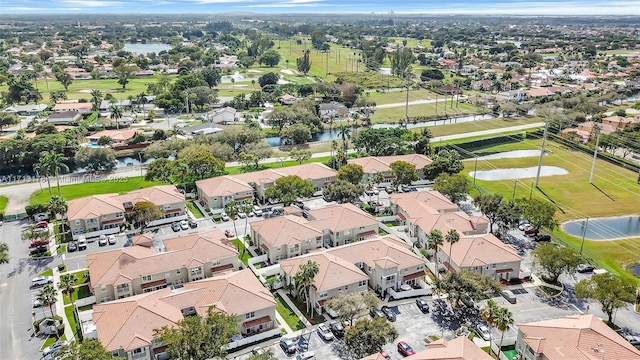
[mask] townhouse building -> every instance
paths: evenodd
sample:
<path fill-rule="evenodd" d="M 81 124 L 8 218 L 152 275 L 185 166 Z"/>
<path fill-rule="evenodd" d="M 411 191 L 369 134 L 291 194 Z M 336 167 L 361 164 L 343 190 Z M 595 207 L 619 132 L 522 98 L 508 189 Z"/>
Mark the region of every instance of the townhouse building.
<path fill-rule="evenodd" d="M 419 154 L 407 154 L 405 155 L 383 156 L 373 157 L 375 156 L 357 158 L 348 160 L 348 163 L 362 166 L 365 174 L 362 181 L 363 183 L 367 182 L 369 178 L 374 176 L 378 173 L 382 174 L 386 182 L 394 181 L 395 177 L 391 171 L 390 164 L 396 161 L 402 161 L 407 162 L 415 166 L 419 178 L 424 180 L 424 174 L 423 170 L 425 166 L 431 164 L 432 160 L 427 156 Z"/>
<path fill-rule="evenodd" d="M 226 175 L 207 179 L 196 181 L 196 185 L 197 197 L 205 207 L 212 209 L 224 209 L 225 205 L 230 201 L 241 202 L 245 200 L 249 200 L 253 201 L 254 197 L 254 188 L 247 183 L 239 180 L 232 176 Z"/>

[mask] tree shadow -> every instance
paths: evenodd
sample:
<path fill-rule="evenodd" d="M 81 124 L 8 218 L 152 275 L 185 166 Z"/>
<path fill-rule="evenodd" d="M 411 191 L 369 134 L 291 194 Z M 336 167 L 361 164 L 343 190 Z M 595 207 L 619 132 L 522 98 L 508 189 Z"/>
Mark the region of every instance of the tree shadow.
<path fill-rule="evenodd" d="M 612 201 L 617 201 L 614 198 L 609 195 L 596 185 L 592 183 L 591 185 Z"/>
<path fill-rule="evenodd" d="M 566 213 L 563 209 L 557 202 L 544 192 L 540 187 L 536 187 L 537 190 L 549 201 L 555 205 L 558 210 L 559 210 L 564 214 Z"/>

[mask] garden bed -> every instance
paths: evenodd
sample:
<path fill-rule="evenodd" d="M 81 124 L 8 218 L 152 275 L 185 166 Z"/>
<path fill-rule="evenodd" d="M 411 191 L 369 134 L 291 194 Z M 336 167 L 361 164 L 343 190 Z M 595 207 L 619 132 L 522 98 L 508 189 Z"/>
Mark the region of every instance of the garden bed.
<path fill-rule="evenodd" d="M 289 307 L 284 301 L 278 294 L 274 294 L 274 298 L 277 304 L 276 306 L 276 310 L 281 316 L 293 331 L 304 329 L 305 325 L 304 324 L 293 311 Z"/>

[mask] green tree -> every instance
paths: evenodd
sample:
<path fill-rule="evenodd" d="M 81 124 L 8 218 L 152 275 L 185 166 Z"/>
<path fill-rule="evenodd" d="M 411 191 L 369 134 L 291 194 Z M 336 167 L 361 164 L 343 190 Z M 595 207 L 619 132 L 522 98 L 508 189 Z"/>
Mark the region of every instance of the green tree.
<path fill-rule="evenodd" d="M 110 171 L 115 167 L 116 161 L 115 150 L 108 148 L 99 148 L 83 147 L 76 153 L 75 158 L 76 164 L 81 167 L 91 171 Z"/>
<path fill-rule="evenodd" d="M 245 224 L 244 233 L 247 234 L 247 230 L 249 214 L 253 211 L 253 207 L 254 205 L 251 199 L 245 199 L 244 201 L 238 204 L 240 212 L 244 213 L 246 215 L 245 218 Z"/>
<path fill-rule="evenodd" d="M 309 71 L 311 67 L 310 54 L 310 50 L 309 52 L 308 50 L 303 52 L 303 56 L 296 59 L 296 63 L 298 70 L 304 74 L 304 76 L 307 76 Z"/>
<path fill-rule="evenodd" d="M 114 357 L 111 352 L 104 347 L 98 339 L 88 339 L 88 338 L 81 341 L 72 341 L 67 345 L 66 345 L 58 352 L 59 356 L 55 359 L 62 360 L 105 360 L 124 359 L 121 357 Z"/>
<path fill-rule="evenodd" d="M 364 171 L 361 165 L 355 164 L 348 164 L 341 166 L 336 175 L 336 180 L 343 180 L 352 184 L 356 185 L 360 184 L 364 176 Z"/>
<path fill-rule="evenodd" d="M 311 159 L 312 155 L 311 151 L 307 150 L 302 150 L 294 149 L 289 152 L 289 156 L 300 164 L 301 164 L 305 161 Z"/>
<path fill-rule="evenodd" d="M 216 176 L 223 174 L 225 167 L 225 163 L 215 157 L 208 151 L 200 147 L 192 145 L 181 150 L 178 154 L 178 160 L 185 165 L 189 170 L 189 174 L 192 178 L 192 180 L 198 180 Z"/>
<path fill-rule="evenodd" d="M 411 49 L 407 48 L 398 49 L 390 55 L 391 66 L 391 70 L 392 74 L 399 77 L 404 78 L 411 74 L 411 66 L 415 60 Z"/>
<path fill-rule="evenodd" d="M 273 351 L 273 349 L 269 348 L 261 350 L 258 354 L 254 354 L 250 356 L 247 360 L 278 360 Z"/>
<path fill-rule="evenodd" d="M 129 65 L 124 63 L 117 66 L 113 69 L 118 79 L 118 84 L 121 85 L 123 90 L 126 89 L 126 85 L 128 84 L 130 78 L 139 70 L 137 66 L 133 65 Z"/>
<path fill-rule="evenodd" d="M 362 292 L 343 293 L 333 297 L 327 301 L 326 306 L 334 311 L 341 322 L 349 322 L 349 326 L 353 326 L 353 320 L 366 315 L 370 309 L 378 306 L 378 299 L 372 292 L 366 291 L 360 291 Z"/>
<path fill-rule="evenodd" d="M 92 108 L 93 111 L 98 111 L 100 108 L 101 103 L 103 99 L 103 95 L 101 91 L 97 89 L 93 89 L 90 94 L 91 94 L 91 98 Z"/>
<path fill-rule="evenodd" d="M 307 125 L 302 123 L 297 123 L 284 128 L 279 136 L 284 140 L 285 144 L 291 145 L 295 145 L 304 144 L 311 140 L 312 136 L 311 131 Z"/>
<path fill-rule="evenodd" d="M 366 318 L 356 321 L 354 326 L 346 330 L 344 338 L 346 351 L 356 358 L 362 358 L 377 352 L 381 351 L 383 346 L 396 340 L 399 334 L 393 324 L 383 318 L 375 318 L 370 320 Z"/>
<path fill-rule="evenodd" d="M 227 314 L 217 310 L 215 306 L 211 306 L 208 310 L 206 317 L 194 316 L 190 316 L 180 320 L 173 327 L 165 326 L 158 329 L 154 329 L 154 337 L 159 339 L 165 344 L 167 344 L 167 352 L 171 358 L 187 359 L 192 360 L 205 360 L 211 358 L 224 357 L 227 353 L 226 346 L 237 332 L 238 320 L 234 314 Z"/>
<path fill-rule="evenodd" d="M 457 203 L 465 199 L 470 188 L 471 184 L 467 176 L 462 174 L 449 175 L 447 174 L 441 174 L 436 180 L 433 186 L 434 190 L 438 191 L 449 198 L 452 202 Z"/>
<path fill-rule="evenodd" d="M 391 171 L 395 178 L 393 182 L 396 186 L 401 185 L 410 185 L 414 181 L 418 180 L 418 176 L 414 165 L 410 163 L 403 161 L 396 161 L 390 164 Z"/>
<path fill-rule="evenodd" d="M 508 308 L 500 307 L 496 313 L 495 321 L 495 325 L 498 330 L 501 331 L 501 337 L 500 342 L 498 347 L 499 352 L 502 346 L 504 336 L 504 332 L 508 330 L 510 326 L 514 324 L 514 320 L 512 312 Z"/>
<path fill-rule="evenodd" d="M 144 200 L 142 200 L 135 203 L 133 207 L 129 216 L 133 223 L 140 228 L 141 234 L 147 226 L 149 222 L 155 220 L 159 219 L 163 217 L 163 212 L 157 205 L 152 202 Z"/>
<path fill-rule="evenodd" d="M 164 182 L 170 182 L 171 175 L 174 173 L 174 168 L 175 162 L 171 160 L 164 158 L 157 158 L 147 166 L 147 170 L 145 174 L 145 179 L 148 181 L 156 180 Z"/>
<path fill-rule="evenodd" d="M 312 318 L 314 310 L 310 295 L 311 291 L 311 288 L 315 286 L 315 277 L 319 271 L 318 263 L 310 260 L 305 263 L 301 265 L 299 269 L 294 276 L 294 282 L 296 287 L 298 288 L 299 292 L 303 294 L 306 305 L 306 311 Z"/>
<path fill-rule="evenodd" d="M 340 203 L 352 202 L 359 198 L 362 194 L 364 190 L 363 185 L 359 184 L 354 184 L 345 180 L 337 179 L 334 183 L 326 185 L 323 191 L 323 196 L 326 201 L 336 201 Z"/>
<path fill-rule="evenodd" d="M 490 228 L 489 229 L 492 234 L 493 232 L 493 225 L 498 221 L 503 200 L 503 196 L 500 194 L 494 194 L 480 193 L 473 198 L 474 204 L 489 221 Z"/>
<path fill-rule="evenodd" d="M 480 310 L 480 315 L 483 320 L 488 324 L 489 328 L 489 342 L 491 345 L 491 335 L 492 337 L 491 330 L 494 325 L 496 320 L 499 307 L 494 299 L 489 299 L 486 304 L 487 305 Z M 491 348 L 490 349 L 492 352 Z"/>
<path fill-rule="evenodd" d="M 529 223 L 535 228 L 535 234 L 539 234 L 538 233 L 542 227 L 552 230 L 559 224 L 558 223 L 555 217 L 556 208 L 555 205 L 549 202 L 537 199 L 531 199 L 521 198 L 517 203 L 522 211 L 522 216 L 529 221 Z"/>
<path fill-rule="evenodd" d="M 581 263 L 581 257 L 576 252 L 569 248 L 546 243 L 540 243 L 532 252 L 533 265 L 540 268 L 546 275 L 545 280 L 551 283 L 556 283 L 560 275 L 564 273 L 573 273 L 578 265 Z"/>
<path fill-rule="evenodd" d="M 53 310 L 53 306 L 57 301 L 56 293 L 56 289 L 51 285 L 47 284 L 38 292 L 37 296 L 37 300 L 41 302 L 43 306 L 49 307 L 52 318 L 54 315 Z"/>
<path fill-rule="evenodd" d="M 432 163 L 424 167 L 423 172 L 424 170 L 425 179 L 430 180 L 434 180 L 441 174 L 445 173 L 451 175 L 458 174 L 465 168 L 460 157 L 459 153 L 453 150 L 441 150 L 433 159 Z"/>
<path fill-rule="evenodd" d="M 225 208 L 225 213 L 228 215 L 232 222 L 234 227 L 234 234 L 239 238 L 236 225 L 236 220 L 240 211 L 238 203 L 234 200 L 229 200 L 225 205 L 224 210 Z M 244 249 L 246 246 L 243 249 L 243 253 L 240 255 L 244 255 Z"/>
<path fill-rule="evenodd" d="M 270 72 L 263 75 L 258 78 L 258 82 L 262 88 L 266 87 L 268 85 L 277 85 L 277 84 L 279 80 L 279 75 L 273 72 Z"/>
<path fill-rule="evenodd" d="M 110 108 L 110 118 L 115 121 L 116 125 L 116 128 L 119 129 L 119 121 L 123 116 L 123 109 L 115 104 L 112 104 Z"/>
<path fill-rule="evenodd" d="M 259 162 L 270 157 L 273 153 L 273 149 L 270 145 L 265 142 L 255 142 L 247 144 L 242 148 L 244 152 L 251 155 L 255 157 L 255 168 L 259 168 Z"/>
<path fill-rule="evenodd" d="M 433 229 L 428 236 L 429 245 L 431 248 L 435 248 L 435 262 L 436 276 L 440 279 L 440 271 L 438 259 L 438 253 L 439 247 L 444 244 L 444 238 L 442 232 L 438 229 Z"/>
<path fill-rule="evenodd" d="M 66 213 L 68 209 L 68 203 L 63 197 L 58 195 L 59 196 L 51 196 L 48 202 L 48 210 L 51 214 L 53 219 L 55 219 L 55 215 L 60 214 L 63 218 Z"/>
<path fill-rule="evenodd" d="M 286 207 L 300 198 L 310 197 L 315 191 L 315 186 L 311 181 L 303 179 L 295 175 L 289 175 L 277 179 L 274 185 L 266 189 L 265 196 L 270 200 L 282 202 Z"/>
<path fill-rule="evenodd" d="M 450 250 L 449 253 L 450 258 L 451 258 L 452 250 L 452 245 L 456 243 L 460 240 L 460 235 L 457 231 L 456 229 L 450 229 L 445 236 L 445 239 L 447 243 L 449 243 Z"/>
<path fill-rule="evenodd" d="M 458 272 L 450 272 L 444 275 L 441 279 L 437 280 L 438 287 L 448 294 L 448 298 L 453 305 L 463 298 L 469 298 L 478 300 L 493 296 L 499 293 L 501 285 L 498 281 L 493 279 L 478 272 L 463 270 Z"/>
<path fill-rule="evenodd" d="M 265 52 L 258 58 L 259 63 L 271 67 L 277 66 L 281 59 L 281 55 L 275 50 L 269 50 Z"/>
<path fill-rule="evenodd" d="M 51 187 L 49 181 L 49 176 L 55 176 L 57 183 L 57 188 L 59 197 L 60 195 L 60 189 L 59 176 L 61 169 L 64 173 L 69 171 L 68 165 L 64 164 L 64 159 L 62 154 L 55 152 L 45 152 L 38 162 L 37 167 L 41 174 L 44 174 L 47 178 L 48 183 L 49 187 L 50 196 L 52 196 Z"/>
<path fill-rule="evenodd" d="M 74 286 L 76 278 L 73 274 L 61 274 L 60 278 L 60 282 L 58 283 L 58 287 L 62 293 L 66 294 L 71 300 L 73 305 L 75 305 L 75 302 L 72 296 L 75 290 Z"/>
<path fill-rule="evenodd" d="M 208 85 L 210 89 L 211 89 L 220 83 L 221 79 L 221 76 L 219 70 L 214 67 L 210 66 L 205 69 L 201 73 L 204 80 Z"/>
<path fill-rule="evenodd" d="M 18 116 L 14 114 L 5 112 L 0 112 L 0 132 L 2 132 L 3 128 L 8 125 L 13 125 L 18 124 L 20 120 Z"/>
<path fill-rule="evenodd" d="M 10 258 L 9 255 L 9 248 L 7 244 L 3 242 L 0 242 L 0 264 L 4 264 L 8 263 Z"/>
<path fill-rule="evenodd" d="M 600 304 L 603 312 L 607 314 L 609 324 L 613 324 L 612 319 L 613 314 L 616 310 L 625 306 L 629 303 L 633 303 L 636 297 L 637 290 L 637 286 L 633 281 L 626 278 L 622 278 L 608 272 L 603 274 L 595 274 L 589 279 L 584 279 L 578 282 L 575 286 L 576 297 L 580 299 L 592 299 Z"/>
<path fill-rule="evenodd" d="M 67 94 L 65 90 L 54 90 L 50 92 L 50 101 L 54 104 L 55 104 L 61 100 L 66 100 L 67 98 Z"/>
<path fill-rule="evenodd" d="M 55 73 L 55 77 L 58 82 L 64 87 L 65 91 L 68 91 L 68 87 L 73 83 L 73 77 L 69 74 L 63 71 L 58 71 L 60 72 Z"/>

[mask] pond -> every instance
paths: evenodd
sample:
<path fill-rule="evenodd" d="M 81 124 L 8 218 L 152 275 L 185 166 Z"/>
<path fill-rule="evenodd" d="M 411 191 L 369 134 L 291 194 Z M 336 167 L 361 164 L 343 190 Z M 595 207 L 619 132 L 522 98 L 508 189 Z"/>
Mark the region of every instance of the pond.
<path fill-rule="evenodd" d="M 170 45 L 159 43 L 144 43 L 146 44 L 138 43 L 133 44 L 129 43 L 124 45 L 124 50 L 133 53 L 140 55 L 146 55 L 153 52 L 157 54 L 163 50 L 167 51 L 172 48 Z"/>
<path fill-rule="evenodd" d="M 407 124 L 408 129 L 424 127 L 441 125 L 452 124 L 475 121 L 478 120 L 483 120 L 496 118 L 496 116 L 492 114 L 485 114 L 482 115 L 455 117 L 439 120 L 420 122 Z M 398 127 L 398 124 L 393 124 L 386 123 L 382 124 L 378 124 L 371 126 L 374 128 L 394 128 Z"/>
<path fill-rule="evenodd" d="M 484 171 L 470 172 L 468 176 L 474 177 L 479 180 L 486 180 L 490 181 L 499 180 L 509 180 L 529 178 L 534 178 L 536 177 L 538 166 L 522 168 L 512 168 L 488 170 Z M 568 171 L 562 168 L 554 166 L 541 166 L 540 176 L 547 176 L 564 175 L 568 174 Z"/>
<path fill-rule="evenodd" d="M 329 130 L 319 133 L 312 135 L 312 139 L 310 141 L 314 142 L 319 141 L 328 141 L 338 139 L 340 138 L 339 131 L 338 129 L 332 129 L 334 130 Z M 264 139 L 270 146 L 274 147 L 278 147 L 284 145 L 283 140 L 279 137 L 269 137 Z"/>
<path fill-rule="evenodd" d="M 241 73 L 237 71 L 232 75 L 227 75 L 221 76 L 221 83 L 232 83 L 232 78 L 234 83 L 235 82 L 249 82 L 253 79 L 257 80 L 260 76 L 262 74 L 250 73 L 245 73 L 241 74 Z"/>
<path fill-rule="evenodd" d="M 585 219 L 576 220 L 567 222 L 561 225 L 562 230 L 567 233 L 574 236 L 581 237 L 584 235 L 585 239 L 596 240 L 608 240 L 635 237 L 640 237 L 640 215 L 630 215 L 628 216 L 601 218 L 593 218 L 588 220 L 588 224 Z"/>
<path fill-rule="evenodd" d="M 634 265 L 636 266 L 632 266 L 631 269 L 632 273 L 637 277 L 640 277 L 640 265 Z"/>
<path fill-rule="evenodd" d="M 491 155 L 481 156 L 476 159 L 480 160 L 488 160 L 503 159 L 514 158 L 535 157 L 539 157 L 541 150 L 515 150 L 513 151 L 509 151 L 496 153 Z"/>

